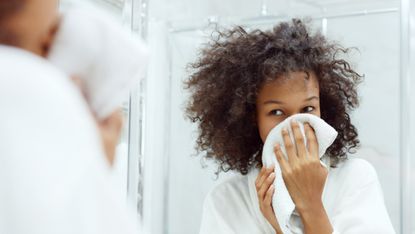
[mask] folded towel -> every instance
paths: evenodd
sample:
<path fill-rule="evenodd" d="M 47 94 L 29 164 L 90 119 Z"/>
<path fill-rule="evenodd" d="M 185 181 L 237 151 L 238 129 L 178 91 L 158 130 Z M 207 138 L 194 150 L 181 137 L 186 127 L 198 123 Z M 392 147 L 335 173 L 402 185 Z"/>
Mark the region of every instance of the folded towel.
<path fill-rule="evenodd" d="M 283 180 L 280 168 L 274 152 L 274 147 L 278 142 L 281 146 L 281 149 L 285 156 L 287 156 L 284 143 L 281 132 L 283 128 L 287 128 L 293 142 L 294 140 L 292 130 L 290 126 L 291 120 L 295 120 L 300 124 L 300 129 L 304 137 L 306 145 L 307 145 L 304 132 L 304 123 L 308 123 L 311 125 L 315 132 L 319 147 L 319 156 L 321 159 L 329 146 L 333 143 L 337 136 L 337 131 L 320 118 L 314 115 L 308 114 L 298 114 L 289 117 L 272 129 L 268 135 L 264 144 L 262 158 L 263 165 L 269 167 L 275 164 L 275 173 L 276 177 L 274 182 L 275 192 L 272 200 L 272 204 L 277 218 L 283 232 L 284 233 L 291 233 L 287 227 L 290 218 L 295 209 L 295 206 L 290 196 Z M 322 162 L 325 167 L 326 165 Z"/>
<path fill-rule="evenodd" d="M 148 51 L 146 46 L 139 38 L 135 38 L 120 25 L 117 24 L 115 19 L 105 13 L 93 8 L 83 8 L 72 6 L 67 9 L 63 14 L 62 20 L 55 40 L 52 46 L 48 59 L 70 76 L 75 76 L 81 80 L 84 87 L 82 87 L 91 108 L 98 118 L 102 119 L 106 117 L 110 114 L 125 101 L 131 89 L 138 86 L 139 78 L 145 74 L 148 57 Z"/>

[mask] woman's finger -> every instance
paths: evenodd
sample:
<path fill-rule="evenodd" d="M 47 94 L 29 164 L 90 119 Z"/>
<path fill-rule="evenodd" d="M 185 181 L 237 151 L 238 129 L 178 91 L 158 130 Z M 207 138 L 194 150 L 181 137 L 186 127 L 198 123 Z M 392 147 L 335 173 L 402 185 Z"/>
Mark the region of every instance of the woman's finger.
<path fill-rule="evenodd" d="M 308 150 L 311 155 L 316 157 L 319 158 L 318 146 L 318 142 L 314 131 L 308 122 L 304 125 L 305 129 L 305 133 L 307 141 L 308 149 Z"/>
<path fill-rule="evenodd" d="M 287 171 L 290 167 L 289 163 L 288 162 L 285 158 L 281 150 L 281 147 L 278 143 L 274 148 L 274 152 L 276 156 L 277 160 L 278 161 L 282 172 L 283 172 Z"/>
<path fill-rule="evenodd" d="M 273 183 L 275 179 L 275 173 L 271 173 L 265 180 L 261 186 L 261 187 L 258 192 L 259 198 L 262 202 L 263 201 L 266 194 L 269 188 Z"/>
<path fill-rule="evenodd" d="M 275 189 L 274 185 L 271 185 L 267 191 L 265 196 L 264 199 L 264 204 L 267 205 L 271 206 L 272 204 L 272 198 L 275 191 Z"/>
<path fill-rule="evenodd" d="M 291 128 L 292 128 L 297 152 L 297 156 L 300 158 L 306 157 L 307 153 L 306 147 L 304 142 L 304 138 L 299 125 L 295 120 L 291 122 Z"/>
<path fill-rule="evenodd" d="M 119 109 L 115 111 L 105 120 L 107 125 L 110 129 L 116 133 L 120 133 L 122 129 L 123 123 L 123 118 L 121 109 Z"/>
<path fill-rule="evenodd" d="M 263 166 L 260 171 L 259 174 L 258 174 L 256 179 L 255 182 L 256 189 L 258 190 L 260 186 L 260 181 L 263 175 L 264 170 L 265 172 L 265 167 Z"/>
<path fill-rule="evenodd" d="M 282 134 L 285 147 L 289 163 L 295 163 L 298 159 L 296 152 L 295 146 L 290 137 L 287 129 L 285 127 L 282 131 Z"/>
<path fill-rule="evenodd" d="M 258 176 L 257 175 L 257 180 L 255 186 L 256 184 L 257 191 L 259 190 L 266 179 L 274 170 L 274 166 L 267 168 L 264 166 L 263 166 Z"/>

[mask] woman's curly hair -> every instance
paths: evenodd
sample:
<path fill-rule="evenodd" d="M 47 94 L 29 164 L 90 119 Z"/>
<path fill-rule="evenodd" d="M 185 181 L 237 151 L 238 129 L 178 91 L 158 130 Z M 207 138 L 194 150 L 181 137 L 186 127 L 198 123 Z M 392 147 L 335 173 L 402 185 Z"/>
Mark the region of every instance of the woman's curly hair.
<path fill-rule="evenodd" d="M 359 145 L 357 130 L 351 122 L 349 112 L 356 108 L 359 102 L 356 87 L 363 77 L 351 68 L 350 64 L 339 56 L 349 51 L 335 43 L 330 42 L 320 33 L 311 34 L 305 23 L 298 19 L 294 19 L 290 22 L 284 22 L 267 31 L 256 30 L 249 32 L 240 27 L 225 31 L 217 31 L 218 36 L 214 39 L 202 50 L 199 59 L 194 63 L 190 64 L 191 76 L 185 83 L 185 87 L 192 93 L 186 109 L 186 115 L 193 122 L 198 123 L 199 133 L 196 147 L 199 153 L 204 151 L 206 157 L 215 159 L 219 164 L 219 171 L 237 170 L 242 174 L 247 174 L 250 168 L 254 166 L 261 166 L 261 155 L 263 144 L 260 138 L 256 118 L 256 99 L 259 91 L 265 83 L 275 80 L 288 73 L 297 71 L 312 72 L 316 74 L 320 88 L 320 100 L 321 118 L 338 131 L 338 136 L 326 153 L 331 159 L 333 167 L 341 160 L 347 157 L 347 153 Z"/>

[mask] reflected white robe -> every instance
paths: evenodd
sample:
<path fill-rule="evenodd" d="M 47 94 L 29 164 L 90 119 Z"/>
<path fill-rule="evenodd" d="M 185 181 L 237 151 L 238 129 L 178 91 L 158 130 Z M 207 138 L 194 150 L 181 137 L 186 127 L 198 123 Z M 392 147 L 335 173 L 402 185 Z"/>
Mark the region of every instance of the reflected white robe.
<path fill-rule="evenodd" d="M 386 234 L 395 233 L 385 206 L 382 192 L 375 169 L 365 159 L 351 158 L 338 164 L 337 168 L 330 168 L 323 195 L 322 200 L 335 234 Z M 238 175 L 223 182 L 215 187 L 206 197 L 205 201 L 200 234 L 270 234 L 275 232 L 260 211 L 255 185 L 255 180 L 260 170 L 251 170 L 247 176 Z M 303 233 L 301 220 L 298 215 L 292 215 L 288 223 L 279 225 L 286 225 L 294 233 Z"/>
<path fill-rule="evenodd" d="M 111 171 L 103 153 L 97 129 L 91 114 L 78 88 L 65 76 L 42 59 L 20 49 L 0 46 L 0 234 L 137 234 L 136 216 L 129 212 L 124 199 L 111 183 Z"/>

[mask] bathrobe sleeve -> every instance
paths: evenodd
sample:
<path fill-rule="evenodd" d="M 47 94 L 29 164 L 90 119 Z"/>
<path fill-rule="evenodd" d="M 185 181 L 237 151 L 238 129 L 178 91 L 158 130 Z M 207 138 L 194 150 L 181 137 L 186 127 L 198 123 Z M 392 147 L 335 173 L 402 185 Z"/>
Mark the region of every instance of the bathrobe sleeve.
<path fill-rule="evenodd" d="M 262 215 L 259 210 L 256 194 L 255 195 L 251 193 L 248 185 L 249 181 L 247 176 L 236 176 L 215 187 L 207 196 L 205 200 L 201 225 L 200 234 L 275 234 L 275 231 Z"/>
<path fill-rule="evenodd" d="M 366 233 L 387 234 L 395 233 L 385 206 L 381 188 L 375 169 L 367 162 L 363 160 L 354 160 L 353 165 L 348 173 L 350 178 L 345 182 L 349 184 L 348 189 L 344 191 L 345 197 L 338 199 L 339 203 L 335 213 L 330 219 L 336 234 Z"/>
<path fill-rule="evenodd" d="M 227 218 L 223 216 L 227 214 L 225 214 L 220 212 L 217 208 L 211 196 L 208 196 L 205 200 L 203 211 L 201 226 L 200 230 L 200 234 L 213 234 L 211 233 L 220 234 L 233 234 L 236 232 L 235 231 L 231 229 L 231 228 L 226 221 L 228 219 Z"/>

